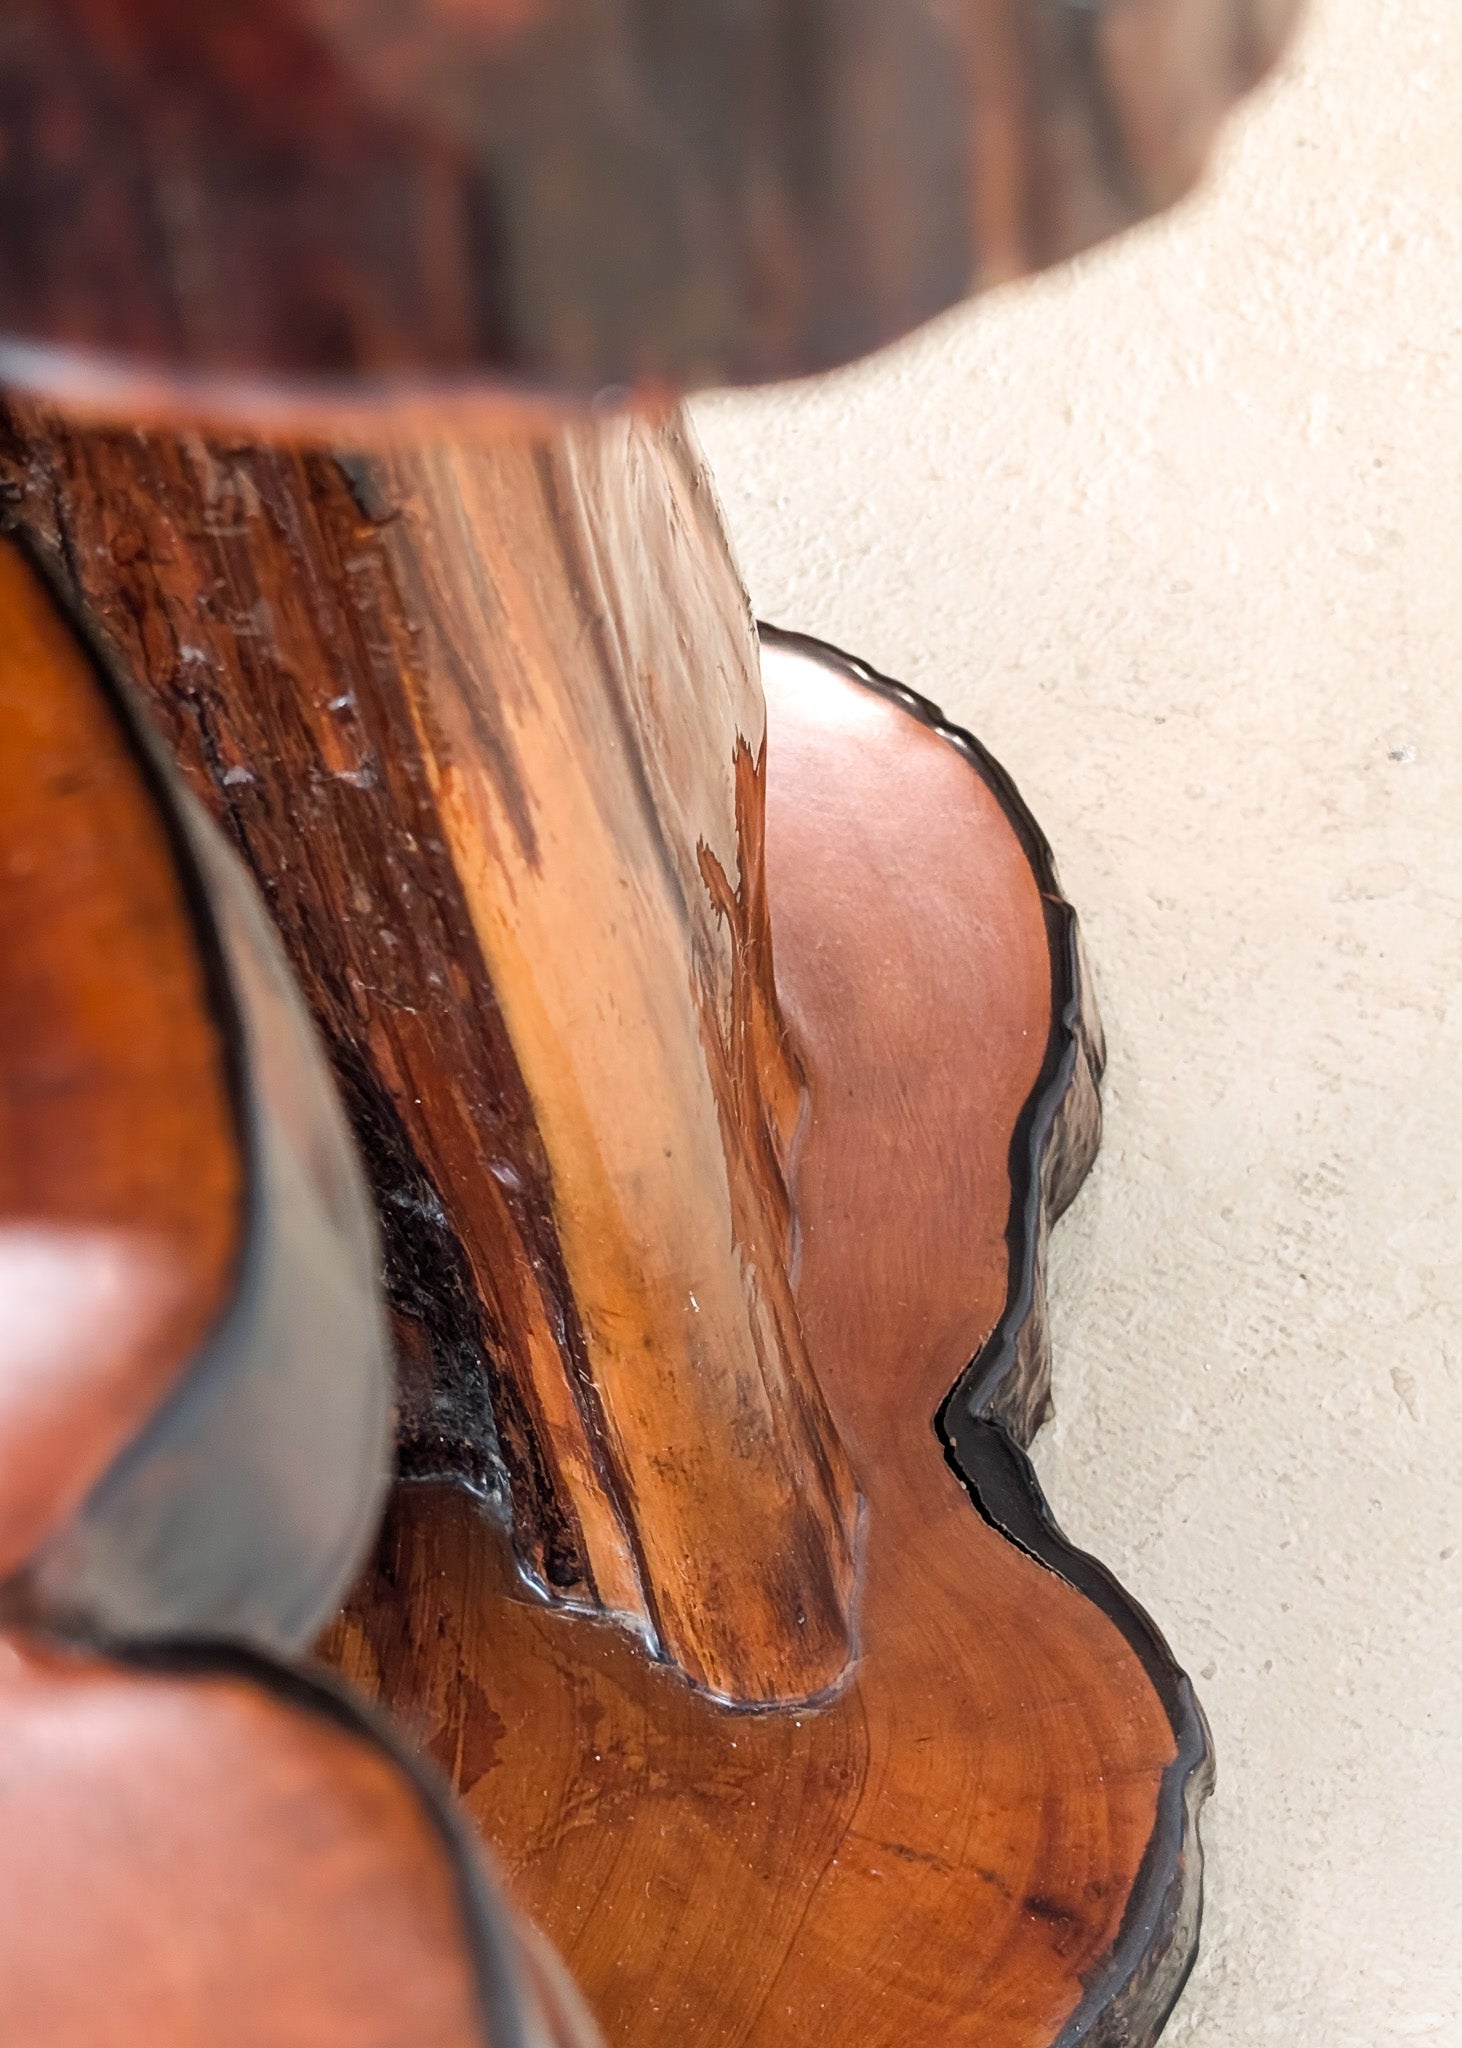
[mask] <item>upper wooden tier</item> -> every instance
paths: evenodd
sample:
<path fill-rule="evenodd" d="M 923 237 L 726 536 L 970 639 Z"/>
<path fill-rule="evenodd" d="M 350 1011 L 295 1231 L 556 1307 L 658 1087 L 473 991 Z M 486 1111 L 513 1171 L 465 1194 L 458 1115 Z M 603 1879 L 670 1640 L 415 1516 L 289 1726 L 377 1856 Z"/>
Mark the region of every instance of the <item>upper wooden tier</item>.
<path fill-rule="evenodd" d="M 982 285 L 1057 261 L 1181 195 L 1199 171 L 1221 116 L 1277 55 L 1298 0 L 5 0 L 0 28 L 0 377 L 122 409 L 289 410 L 329 397 L 557 396 L 764 379 L 823 369 L 870 351 Z"/>

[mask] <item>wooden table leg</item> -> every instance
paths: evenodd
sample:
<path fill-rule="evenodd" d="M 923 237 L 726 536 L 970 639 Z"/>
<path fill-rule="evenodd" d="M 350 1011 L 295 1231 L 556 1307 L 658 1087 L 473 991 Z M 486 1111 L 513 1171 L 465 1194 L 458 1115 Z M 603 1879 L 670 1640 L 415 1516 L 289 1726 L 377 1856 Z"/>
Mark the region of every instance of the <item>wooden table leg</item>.
<path fill-rule="evenodd" d="M 804 1110 L 800 1069 L 775 1000 L 762 869 L 764 718 L 753 629 L 706 476 L 680 425 L 624 422 L 559 436 L 340 461 L 133 435 L 80 434 L 16 415 L 27 528 L 75 580 L 75 602 L 139 677 L 186 767 L 256 868 L 340 1066 L 377 1182 L 393 1259 L 432 1356 L 410 1421 L 429 1463 L 488 1477 L 501 1456 L 523 1565 L 552 1598 L 618 1613 L 699 1685 L 743 1702 L 806 1698 L 837 1684 L 848 1659 L 856 1499 L 791 1303 L 785 1161 Z M 493 1356 L 496 1446 L 476 1377 Z"/>

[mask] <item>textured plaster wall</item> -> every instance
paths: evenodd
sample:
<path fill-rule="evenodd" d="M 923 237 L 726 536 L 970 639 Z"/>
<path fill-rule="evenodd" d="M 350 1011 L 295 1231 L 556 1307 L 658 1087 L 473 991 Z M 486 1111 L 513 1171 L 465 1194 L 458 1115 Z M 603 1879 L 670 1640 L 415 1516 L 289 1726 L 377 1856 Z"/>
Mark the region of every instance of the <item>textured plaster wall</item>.
<path fill-rule="evenodd" d="M 996 747 L 1046 826 L 1086 926 L 1113 1048 L 1105 1159 L 1056 1244 L 1053 1297 L 1059 1415 L 1037 1458 L 1060 1518 L 1154 1610 L 1198 1684 L 1216 1733 L 1221 1784 L 1205 1825 L 1211 1881 L 1203 1956 L 1169 2037 L 1187 2048 L 1462 2046 L 1462 1259 L 1462 9 L 1455 0 L 1321 0 L 1289 69 L 1239 123 L 1206 191 L 1178 215 L 1065 272 L 967 309 L 874 363 L 805 388 L 703 403 L 698 414 L 757 606 L 770 619 L 831 636 L 936 697 Z"/>

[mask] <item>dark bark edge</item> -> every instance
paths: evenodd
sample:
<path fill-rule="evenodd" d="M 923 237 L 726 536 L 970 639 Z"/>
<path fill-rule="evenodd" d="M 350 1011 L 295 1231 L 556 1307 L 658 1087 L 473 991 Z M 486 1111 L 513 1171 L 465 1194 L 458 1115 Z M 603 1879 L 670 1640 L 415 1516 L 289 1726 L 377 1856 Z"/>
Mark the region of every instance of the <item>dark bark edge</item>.
<path fill-rule="evenodd" d="M 762 640 L 808 654 L 899 706 L 957 749 L 1000 803 L 1026 855 L 1042 895 L 1051 954 L 1052 1020 L 1043 1070 L 1018 1122 L 1011 1148 L 1010 1276 L 1005 1307 L 993 1331 L 953 1387 L 933 1423 L 947 1460 L 988 1525 L 1099 1607 L 1130 1645 L 1167 1714 L 1177 1752 L 1161 1784 L 1154 1830 L 1139 1866 L 1117 1940 L 1086 1981 L 1083 1994 L 1052 2048 L 1150 2048 L 1166 2023 L 1196 1958 L 1202 1908 L 1202 1850 L 1197 1816 L 1215 1780 L 1211 1737 L 1196 1695 L 1153 1621 L 1103 1564 L 1067 1541 L 1047 1502 L 1025 1449 L 1051 1411 L 1045 1272 L 1049 1230 L 1077 1194 L 1096 1157 L 1101 1128 L 1099 1087 L 1106 1051 L 1074 912 L 1061 893 L 1050 846 L 1007 772 L 969 732 L 949 722 L 932 702 L 819 639 L 761 625 Z"/>

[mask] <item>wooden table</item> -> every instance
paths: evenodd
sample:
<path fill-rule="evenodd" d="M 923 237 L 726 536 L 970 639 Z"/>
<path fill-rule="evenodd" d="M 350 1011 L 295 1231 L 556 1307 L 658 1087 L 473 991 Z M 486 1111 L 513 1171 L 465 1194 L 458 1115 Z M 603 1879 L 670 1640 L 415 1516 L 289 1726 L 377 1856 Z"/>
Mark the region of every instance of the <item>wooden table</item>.
<path fill-rule="evenodd" d="M 932 707 L 828 647 L 754 626 L 707 472 L 673 394 L 691 384 L 815 371 L 874 347 L 976 287 L 1067 255 L 1187 188 L 1224 109 L 1276 54 L 1288 0 L 695 0 L 13 0 L 0 31 L 1 694 L 7 721 L 0 1080 L 11 1139 L 0 1291 L 15 1308 L 0 1405 L 13 1657 L 0 1715 L 30 1788 L 0 1828 L 4 1973 L 35 2040 L 431 2042 L 687 2044 L 1148 2042 L 1176 1997 L 1196 1944 L 1206 1728 L 1156 1629 L 1104 1570 L 1059 1536 L 1022 1450 L 1047 1410 L 1044 1244 L 1095 1154 L 1102 1047 L 1077 938 L 1042 836 L 999 767 Z M 373 1197 L 396 1374 L 389 1388 L 363 1183 L 293 989 L 306 1000 Z M 558 1945 L 594 2021 L 482 1875 L 467 1820 L 494 1846 L 513 1902 Z M 324 1657 L 391 1714 L 388 1728 L 296 1661 L 325 1623 Z M 388 1399 L 403 1479 L 382 1515 Z M 47 1852 L 23 1882 L 22 1819 Z"/>

